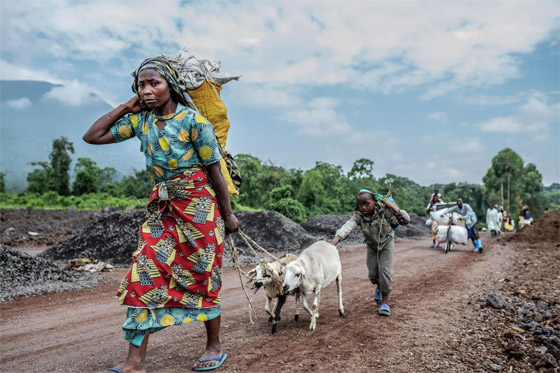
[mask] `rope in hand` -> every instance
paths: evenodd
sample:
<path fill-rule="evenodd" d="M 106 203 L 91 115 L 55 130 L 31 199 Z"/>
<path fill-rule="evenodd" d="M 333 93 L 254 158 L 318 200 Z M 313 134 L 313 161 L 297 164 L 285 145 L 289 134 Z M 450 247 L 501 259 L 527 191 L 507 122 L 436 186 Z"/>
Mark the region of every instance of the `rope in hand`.
<path fill-rule="evenodd" d="M 385 204 L 382 212 L 380 221 L 379 230 L 378 245 L 376 254 L 377 258 L 377 265 L 378 273 L 381 273 L 380 264 L 380 245 L 381 231 L 382 231 L 385 209 Z M 389 190 L 387 194 L 389 197 L 391 193 L 392 183 L 390 183 L 390 184 Z"/>
<path fill-rule="evenodd" d="M 245 288 L 242 278 L 242 276 L 249 277 L 242 273 L 240 266 L 239 259 L 230 233 L 226 238 L 227 246 L 229 247 L 234 265 L 238 272 L 241 285 L 249 304 L 249 317 L 251 324 L 255 324 L 252 318 L 253 313 L 256 316 L 252 303 Z"/>
<path fill-rule="evenodd" d="M 226 241 L 228 247 L 231 253 L 233 263 L 238 273 L 241 285 L 249 304 L 249 317 L 251 324 L 255 324 L 252 317 L 254 313 L 256 319 L 257 317 L 256 313 L 253 306 L 250 298 L 245 288 L 242 277 L 244 277 L 250 280 L 256 280 L 248 276 L 242 271 L 240 266 L 238 254 L 232 239 L 231 234 L 227 236 Z M 236 231 L 249 248 L 254 256 L 256 257 L 260 265 L 267 264 L 262 261 L 253 247 L 253 245 L 267 254 L 272 257 L 275 261 L 279 261 L 275 256 L 270 253 L 265 249 L 259 245 L 244 233 L 240 230 Z"/>

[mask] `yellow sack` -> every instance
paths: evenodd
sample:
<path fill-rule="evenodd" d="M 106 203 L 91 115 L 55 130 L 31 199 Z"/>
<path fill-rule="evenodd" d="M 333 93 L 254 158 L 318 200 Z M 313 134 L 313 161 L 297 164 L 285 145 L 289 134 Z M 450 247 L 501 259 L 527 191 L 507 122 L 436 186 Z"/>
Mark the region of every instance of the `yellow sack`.
<path fill-rule="evenodd" d="M 228 131 L 230 127 L 230 123 L 227 117 L 227 109 L 220 96 L 221 90 L 222 89 L 221 85 L 213 81 L 205 80 L 200 87 L 188 91 L 193 101 L 202 115 L 213 125 L 215 133 L 224 151 L 225 151 Z"/>
<path fill-rule="evenodd" d="M 222 89 L 221 85 L 213 81 L 205 80 L 199 87 L 188 91 L 193 101 L 202 115 L 213 125 L 215 133 L 221 146 L 225 153 L 228 131 L 230 127 L 230 123 L 227 117 L 227 109 L 220 95 Z M 233 182 L 230 176 L 225 160 L 220 160 L 221 170 L 227 184 L 229 193 L 231 194 L 238 195 L 238 191 Z"/>

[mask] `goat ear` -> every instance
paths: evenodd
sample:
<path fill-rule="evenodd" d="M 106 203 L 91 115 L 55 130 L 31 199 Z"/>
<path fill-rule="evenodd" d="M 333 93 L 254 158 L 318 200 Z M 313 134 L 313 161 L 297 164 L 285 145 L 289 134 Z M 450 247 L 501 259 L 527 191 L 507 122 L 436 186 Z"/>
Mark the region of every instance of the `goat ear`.
<path fill-rule="evenodd" d="M 256 275 L 256 269 L 253 269 L 246 274 L 249 277 L 255 277 Z"/>

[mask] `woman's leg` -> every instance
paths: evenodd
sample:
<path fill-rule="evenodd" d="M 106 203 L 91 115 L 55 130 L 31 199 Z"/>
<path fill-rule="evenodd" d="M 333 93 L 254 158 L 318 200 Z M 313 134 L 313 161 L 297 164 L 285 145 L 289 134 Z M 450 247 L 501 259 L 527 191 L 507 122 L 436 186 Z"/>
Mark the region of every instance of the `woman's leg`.
<path fill-rule="evenodd" d="M 130 342 L 129 346 L 129 350 L 128 355 L 125 361 L 116 367 L 126 373 L 134 373 L 145 372 L 145 360 L 150 330 L 147 330 L 146 334 L 140 346 L 136 346 Z"/>
<path fill-rule="evenodd" d="M 210 358 L 222 356 L 222 352 L 220 339 L 220 335 L 221 315 L 215 318 L 204 322 L 206 328 L 207 334 L 207 341 L 206 348 L 202 356 L 200 357 L 202 360 Z M 213 361 L 198 362 L 194 364 L 193 368 L 200 367 L 206 367 L 218 364 L 219 360 L 211 360 Z"/>

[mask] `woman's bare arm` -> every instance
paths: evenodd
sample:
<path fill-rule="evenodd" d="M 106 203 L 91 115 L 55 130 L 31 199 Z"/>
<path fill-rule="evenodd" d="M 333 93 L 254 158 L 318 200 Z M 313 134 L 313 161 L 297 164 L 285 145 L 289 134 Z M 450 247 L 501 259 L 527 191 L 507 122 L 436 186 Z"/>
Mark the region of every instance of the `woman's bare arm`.
<path fill-rule="evenodd" d="M 87 131 L 83 136 L 83 140 L 88 143 L 97 145 L 114 143 L 115 141 L 110 129 L 114 124 L 118 120 L 127 114 L 132 113 L 139 113 L 141 110 L 141 105 L 137 97 L 135 96 L 125 104 L 120 105 L 108 113 L 99 118 Z"/>
<path fill-rule="evenodd" d="M 206 167 L 210 179 L 212 183 L 212 186 L 216 194 L 222 217 L 225 223 L 226 233 L 236 232 L 238 229 L 238 221 L 232 211 L 227 185 L 221 171 L 220 162 L 217 162 Z"/>

